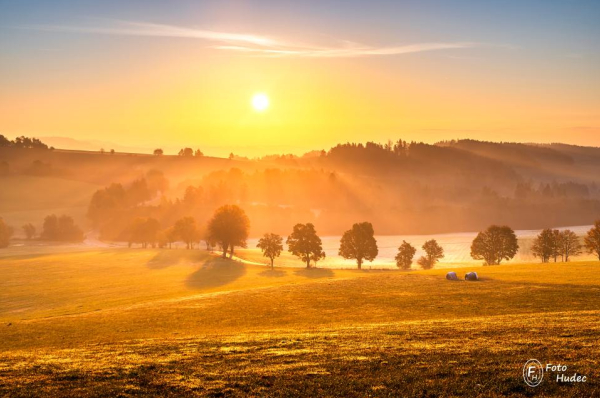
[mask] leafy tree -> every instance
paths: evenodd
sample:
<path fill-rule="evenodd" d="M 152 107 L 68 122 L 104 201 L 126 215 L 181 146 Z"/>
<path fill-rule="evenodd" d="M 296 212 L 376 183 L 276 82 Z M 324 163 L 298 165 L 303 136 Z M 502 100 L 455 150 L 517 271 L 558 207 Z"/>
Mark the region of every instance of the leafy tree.
<path fill-rule="evenodd" d="M 181 149 L 178 154 L 179 156 L 186 157 L 192 157 L 194 154 L 194 152 L 192 148 L 187 147 L 182 149 Z"/>
<path fill-rule="evenodd" d="M 310 268 L 310 262 L 311 260 L 316 262 L 325 257 L 325 254 L 322 248 L 322 244 L 321 240 L 317 235 L 313 224 L 311 222 L 306 224 L 297 224 L 293 227 L 293 231 L 288 237 L 286 241 L 290 253 L 300 258 L 304 262 L 306 263 L 307 268 Z"/>
<path fill-rule="evenodd" d="M 53 214 L 46 217 L 43 224 L 43 229 L 40 237 L 45 240 L 76 242 L 80 242 L 84 240 L 84 236 L 83 232 L 74 222 L 72 217 L 65 215 L 58 217 Z"/>
<path fill-rule="evenodd" d="M 155 218 L 141 218 L 141 217 L 134 220 L 130 227 L 129 247 L 133 243 L 141 244 L 143 248 L 147 248 L 149 243 L 153 248 L 156 245 L 160 228 L 160 223 Z"/>
<path fill-rule="evenodd" d="M 169 180 L 165 177 L 163 172 L 159 170 L 151 169 L 146 174 L 147 189 L 152 193 L 150 194 L 155 195 L 157 191 L 163 193 L 167 191 L 169 186 Z"/>
<path fill-rule="evenodd" d="M 271 233 L 267 233 L 261 238 L 259 240 L 257 247 L 261 249 L 263 253 L 263 256 L 269 258 L 271 261 L 271 269 L 275 268 L 274 267 L 274 258 L 279 257 L 283 249 L 282 241 L 282 237 L 279 235 Z"/>
<path fill-rule="evenodd" d="M 572 231 L 567 229 L 561 232 L 562 238 L 561 236 L 560 245 L 561 245 L 559 250 L 563 261 L 568 262 L 570 257 L 580 255 L 582 252 L 582 246 L 580 242 L 579 237 Z"/>
<path fill-rule="evenodd" d="M 3 135 L 0 135 L 0 147 L 6 147 L 11 146 L 11 141 Z"/>
<path fill-rule="evenodd" d="M 164 153 L 163 149 L 159 148 L 158 148 L 154 150 L 153 153 L 156 156 L 160 156 L 164 154 Z"/>
<path fill-rule="evenodd" d="M 6 224 L 2 218 L 0 216 L 0 248 L 3 248 L 8 247 L 9 243 L 14 231 L 13 228 Z"/>
<path fill-rule="evenodd" d="M 202 157 L 204 156 L 203 152 L 199 149 L 197 149 L 194 154 L 195 157 Z"/>
<path fill-rule="evenodd" d="M 211 241 L 219 242 L 223 249 L 223 258 L 226 258 L 228 249 L 230 249 L 230 259 L 233 255 L 235 246 L 246 247 L 246 241 L 248 237 L 250 223 L 249 219 L 243 209 L 236 205 L 224 205 L 216 210 L 208 225 L 208 236 Z"/>
<path fill-rule="evenodd" d="M 148 182 L 145 178 L 141 178 L 132 182 L 130 186 L 126 190 L 126 197 L 125 195 L 126 203 L 130 206 L 134 206 L 149 200 L 154 196 L 155 192 L 152 192 L 148 186 Z"/>
<path fill-rule="evenodd" d="M 409 243 L 403 240 L 403 242 L 398 249 L 398 253 L 395 257 L 397 267 L 406 270 L 410 269 L 414 256 L 416 253 L 416 249 Z"/>
<path fill-rule="evenodd" d="M 540 258 L 543 263 L 547 263 L 552 256 L 553 256 L 556 251 L 556 242 L 554 232 L 550 229 L 544 229 L 534 240 L 531 249 L 532 254 L 536 257 Z"/>
<path fill-rule="evenodd" d="M 368 222 L 363 222 L 354 224 L 351 230 L 346 231 L 343 235 L 340 242 L 339 255 L 346 259 L 356 259 L 358 268 L 360 270 L 364 260 L 370 261 L 372 262 L 378 254 L 377 242 L 374 236 L 374 230 L 372 224 Z"/>
<path fill-rule="evenodd" d="M 492 225 L 485 230 L 479 233 L 472 243 L 471 248 L 471 255 L 474 260 L 484 260 L 486 265 L 495 265 L 500 264 L 502 260 L 511 260 L 516 254 L 519 247 L 516 235 L 510 227 L 506 226 L 502 226 Z"/>
<path fill-rule="evenodd" d="M 199 235 L 199 231 L 197 227 L 196 222 L 194 218 L 189 216 L 179 219 L 175 224 L 173 233 L 186 244 L 186 248 L 188 249 L 192 248 L 193 242 L 197 241 Z"/>
<path fill-rule="evenodd" d="M 317 265 L 320 260 L 325 258 L 326 256 L 325 252 L 322 249 L 319 253 L 319 251 L 316 251 L 310 255 L 310 261 L 313 261 L 315 269 L 316 267 L 317 269 Z"/>
<path fill-rule="evenodd" d="M 22 227 L 27 239 L 30 240 L 35 236 L 36 230 L 35 226 L 29 222 Z"/>
<path fill-rule="evenodd" d="M 600 220 L 597 220 L 594 225 L 587 233 L 587 234 L 584 238 L 585 247 L 589 253 L 595 253 L 600 261 Z"/>
<path fill-rule="evenodd" d="M 563 244 L 562 239 L 563 241 L 563 236 L 561 233 L 558 229 L 554 229 L 552 232 L 553 244 L 553 250 L 552 257 L 554 258 L 554 262 L 557 262 L 559 256 L 561 256 L 561 248 Z"/>
<path fill-rule="evenodd" d="M 172 227 L 170 227 L 165 230 L 165 236 L 168 244 L 170 250 L 173 243 L 177 241 L 177 232 L 174 227 L 173 225 Z"/>
<path fill-rule="evenodd" d="M 422 248 L 425 252 L 425 256 L 423 256 L 418 260 L 418 264 L 422 266 L 423 269 L 429 269 L 433 268 L 438 260 L 444 257 L 444 253 L 443 249 L 434 238 L 425 242 Z"/>
<path fill-rule="evenodd" d="M 88 208 L 87 217 L 91 220 L 94 227 L 98 227 L 102 223 L 116 215 L 118 212 L 126 207 L 126 192 L 122 185 L 114 183 L 103 189 L 96 191 L 92 197 Z"/>

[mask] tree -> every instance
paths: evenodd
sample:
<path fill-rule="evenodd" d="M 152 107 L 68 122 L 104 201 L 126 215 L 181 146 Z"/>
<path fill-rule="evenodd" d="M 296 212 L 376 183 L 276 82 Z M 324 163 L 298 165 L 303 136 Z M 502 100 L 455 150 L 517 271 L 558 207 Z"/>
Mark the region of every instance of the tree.
<path fill-rule="evenodd" d="M 589 253 L 595 253 L 600 261 L 600 220 L 597 220 L 592 228 L 588 231 L 586 236 L 584 238 L 585 247 Z"/>
<path fill-rule="evenodd" d="M 45 240 L 76 242 L 80 242 L 84 240 L 84 236 L 83 232 L 74 222 L 72 217 L 65 215 L 58 217 L 53 214 L 48 216 L 44 219 L 43 228 L 41 235 L 41 238 Z"/>
<path fill-rule="evenodd" d="M 243 209 L 236 205 L 224 205 L 216 210 L 208 225 L 208 236 L 211 241 L 219 242 L 223 249 L 223 258 L 226 258 L 227 251 L 230 249 L 230 259 L 233 255 L 235 246 L 246 247 L 246 241 L 248 237 L 250 223 L 249 219 Z"/>
<path fill-rule="evenodd" d="M 170 250 L 173 243 L 177 241 L 177 232 L 173 226 L 168 228 L 164 231 L 164 234 L 165 238 L 169 248 Z"/>
<path fill-rule="evenodd" d="M 143 248 L 147 248 L 149 243 L 153 248 L 156 245 L 160 228 L 160 223 L 155 218 L 141 218 L 141 217 L 134 220 L 130 228 L 129 247 L 133 243 L 141 244 Z"/>
<path fill-rule="evenodd" d="M 197 149 L 194 154 L 195 157 L 202 157 L 204 156 L 203 152 L 199 149 Z"/>
<path fill-rule="evenodd" d="M 553 244 L 553 250 L 552 257 L 554 258 L 554 262 L 557 262 L 559 256 L 561 256 L 561 248 L 563 244 L 562 239 L 563 241 L 563 237 L 561 233 L 558 229 L 554 229 L 552 232 Z"/>
<path fill-rule="evenodd" d="M 261 238 L 259 240 L 257 247 L 261 249 L 263 253 L 263 256 L 269 258 L 271 261 L 271 269 L 275 268 L 274 267 L 274 258 L 279 257 L 283 249 L 282 241 L 282 237 L 279 235 L 271 233 L 267 233 Z"/>
<path fill-rule="evenodd" d="M 183 217 L 176 222 L 174 226 L 174 234 L 186 244 L 186 248 L 188 249 L 192 248 L 193 242 L 196 241 L 199 234 L 195 219 L 192 217 Z"/>
<path fill-rule="evenodd" d="M 3 135 L 0 134 L 0 147 L 7 147 L 11 146 L 12 142 L 7 138 Z"/>
<path fill-rule="evenodd" d="M 425 252 L 425 256 L 423 256 L 418 260 L 418 264 L 422 266 L 423 269 L 429 269 L 433 268 L 438 260 L 444 257 L 444 253 L 443 249 L 434 238 L 425 242 L 422 248 Z"/>
<path fill-rule="evenodd" d="M 29 222 L 22 227 L 27 239 L 30 240 L 35 236 L 36 230 L 35 226 Z"/>
<path fill-rule="evenodd" d="M 398 249 L 398 253 L 395 257 L 397 267 L 406 270 L 410 269 L 416 250 L 411 244 L 403 240 L 403 242 Z"/>
<path fill-rule="evenodd" d="M 496 265 L 500 264 L 502 260 L 511 260 L 516 254 L 519 247 L 516 235 L 510 227 L 506 226 L 502 226 L 492 225 L 485 230 L 479 233 L 472 243 L 471 248 L 471 255 L 474 260 L 484 260 L 486 265 Z"/>
<path fill-rule="evenodd" d="M 532 254 L 536 257 L 541 259 L 542 263 L 546 263 L 553 256 L 556 251 L 556 245 L 554 232 L 550 229 L 544 229 L 534 240 L 531 249 Z"/>
<path fill-rule="evenodd" d="M 179 156 L 188 157 L 192 157 L 194 154 L 194 152 L 192 148 L 187 147 L 180 150 L 178 154 Z"/>
<path fill-rule="evenodd" d="M 561 246 L 559 251 L 563 261 L 568 262 L 570 257 L 580 255 L 582 252 L 582 246 L 580 242 L 579 237 L 572 231 L 567 229 L 561 232 L 562 236 L 560 242 Z"/>
<path fill-rule="evenodd" d="M 13 228 L 6 224 L 2 218 L 0 216 L 0 248 L 3 248 L 8 247 L 9 243 L 14 231 Z"/>
<path fill-rule="evenodd" d="M 158 148 L 154 150 L 153 153 L 156 156 L 160 156 L 164 154 L 164 153 L 163 149 L 159 148 Z"/>
<path fill-rule="evenodd" d="M 372 224 L 368 222 L 363 222 L 354 224 L 351 230 L 346 231 L 343 235 L 340 242 L 339 255 L 346 259 L 356 259 L 358 268 L 360 270 L 364 260 L 370 261 L 372 262 L 378 254 L 377 242 L 374 236 L 374 230 Z"/>
<path fill-rule="evenodd" d="M 147 172 L 145 177 L 147 184 L 148 189 L 151 193 L 153 195 L 159 192 L 163 193 L 167 191 L 169 186 L 169 180 L 165 177 L 163 172 L 159 170 L 152 169 Z"/>
<path fill-rule="evenodd" d="M 300 258 L 304 262 L 306 263 L 307 268 L 310 268 L 310 262 L 311 260 L 316 262 L 325 257 L 325 254 L 322 248 L 322 244 L 321 240 L 317 235 L 313 223 L 308 223 L 306 224 L 297 224 L 293 227 L 293 231 L 288 237 L 286 241 L 290 253 Z"/>
<path fill-rule="evenodd" d="M 326 255 L 324 251 L 322 249 L 319 253 L 319 251 L 316 251 L 310 255 L 310 261 L 313 261 L 314 263 L 314 267 L 317 268 L 317 263 L 322 259 L 326 257 Z"/>

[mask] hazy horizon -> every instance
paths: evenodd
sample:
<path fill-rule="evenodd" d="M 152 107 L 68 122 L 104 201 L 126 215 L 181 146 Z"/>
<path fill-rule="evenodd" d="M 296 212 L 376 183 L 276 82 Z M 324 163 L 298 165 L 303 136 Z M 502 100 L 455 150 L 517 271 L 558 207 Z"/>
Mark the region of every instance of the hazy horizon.
<path fill-rule="evenodd" d="M 284 152 L 298 154 L 313 149 L 327 149 L 339 143 L 396 140 L 427 142 L 466 138 L 477 140 L 600 145 L 600 53 L 597 39 L 600 29 L 596 21 L 600 6 L 597 2 L 580 2 L 578 6 L 538 1 L 494 4 L 468 1 L 429 4 L 376 2 L 366 6 L 358 2 L 325 1 L 314 7 L 290 2 L 258 1 L 150 2 L 81 2 L 3 1 L 0 19 L 0 51 L 4 57 L 0 69 L 0 133 L 10 136 L 66 137 L 83 141 L 105 141 L 132 148 L 183 147 L 214 148 L 214 155 L 222 156 L 225 147 L 249 157 Z M 253 108 L 253 98 L 262 94 L 269 100 L 264 109 Z"/>

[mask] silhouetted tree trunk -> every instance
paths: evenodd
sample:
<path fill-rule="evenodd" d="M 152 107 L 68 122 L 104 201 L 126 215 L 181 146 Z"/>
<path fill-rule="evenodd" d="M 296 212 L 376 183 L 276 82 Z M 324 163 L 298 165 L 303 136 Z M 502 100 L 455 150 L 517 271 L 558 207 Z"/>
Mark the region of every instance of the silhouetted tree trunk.
<path fill-rule="evenodd" d="M 358 269 L 361 270 L 362 263 L 362 259 L 358 258 L 360 259 L 357 259 L 357 261 Z"/>
<path fill-rule="evenodd" d="M 223 251 L 222 257 L 225 258 L 223 259 L 227 258 L 227 254 L 228 248 L 229 245 L 227 243 L 223 242 L 222 244 L 223 248 L 222 247 Z"/>
<path fill-rule="evenodd" d="M 274 258 L 271 258 L 271 270 L 275 269 L 274 268 Z"/>

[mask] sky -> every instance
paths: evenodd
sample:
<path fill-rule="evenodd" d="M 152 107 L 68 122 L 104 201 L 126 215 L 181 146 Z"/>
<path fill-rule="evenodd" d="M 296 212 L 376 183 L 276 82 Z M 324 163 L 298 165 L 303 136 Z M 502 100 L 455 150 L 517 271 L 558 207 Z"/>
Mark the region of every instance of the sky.
<path fill-rule="evenodd" d="M 121 147 L 147 149 L 162 147 L 171 152 L 182 146 L 198 147 L 215 156 L 233 153 L 250 157 L 282 152 L 299 154 L 315 149 L 327 149 L 338 143 L 397 140 L 432 142 L 465 138 L 494 141 L 553 142 L 600 146 L 600 2 L 596 1 L 338 1 L 100 1 L 0 1 L 0 133 L 7 136 L 66 137 L 76 140 L 113 143 Z M 252 107 L 252 97 L 259 92 L 269 97 L 269 107 L 261 112 Z"/>

